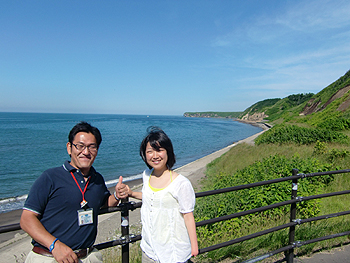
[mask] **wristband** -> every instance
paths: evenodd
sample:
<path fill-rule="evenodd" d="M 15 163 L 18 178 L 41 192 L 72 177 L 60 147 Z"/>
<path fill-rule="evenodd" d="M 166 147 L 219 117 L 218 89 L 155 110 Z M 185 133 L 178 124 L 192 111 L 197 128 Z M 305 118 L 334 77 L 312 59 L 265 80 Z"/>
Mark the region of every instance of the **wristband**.
<path fill-rule="evenodd" d="M 121 200 L 117 197 L 116 192 L 114 192 L 114 196 L 117 201 L 119 201 Z"/>
<path fill-rule="evenodd" d="M 49 248 L 49 250 L 51 253 L 54 248 L 55 243 L 58 239 L 57 237 L 52 243 Z"/>

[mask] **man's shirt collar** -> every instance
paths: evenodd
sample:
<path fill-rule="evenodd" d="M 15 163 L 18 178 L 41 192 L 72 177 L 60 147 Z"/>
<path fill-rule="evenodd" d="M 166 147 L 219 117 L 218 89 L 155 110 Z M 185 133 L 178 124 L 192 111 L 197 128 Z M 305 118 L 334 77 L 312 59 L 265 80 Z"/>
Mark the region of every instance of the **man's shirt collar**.
<path fill-rule="evenodd" d="M 80 171 L 76 168 L 72 166 L 68 160 L 67 159 L 63 165 L 63 167 L 66 171 L 71 172 L 77 172 L 82 175 Z M 88 175 L 84 177 L 89 177 L 89 176 L 93 177 L 96 173 L 96 170 L 91 166 L 90 170 Z"/>

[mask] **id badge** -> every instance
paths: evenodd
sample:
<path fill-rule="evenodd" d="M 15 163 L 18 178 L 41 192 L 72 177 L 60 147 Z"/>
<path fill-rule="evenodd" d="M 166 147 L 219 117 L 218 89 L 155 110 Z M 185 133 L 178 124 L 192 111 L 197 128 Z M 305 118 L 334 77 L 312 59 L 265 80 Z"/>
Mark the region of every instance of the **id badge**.
<path fill-rule="evenodd" d="M 79 226 L 87 225 L 88 224 L 92 224 L 93 222 L 93 209 L 91 208 L 84 210 L 78 210 L 78 222 Z"/>

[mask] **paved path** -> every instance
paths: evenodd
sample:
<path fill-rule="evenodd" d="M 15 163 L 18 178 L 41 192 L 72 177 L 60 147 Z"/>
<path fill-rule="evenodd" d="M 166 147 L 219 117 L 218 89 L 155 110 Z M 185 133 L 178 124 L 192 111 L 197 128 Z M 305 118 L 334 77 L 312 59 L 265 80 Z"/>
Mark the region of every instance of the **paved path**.
<path fill-rule="evenodd" d="M 294 263 L 345 263 L 350 262 L 350 245 L 346 245 L 338 248 L 334 248 L 328 251 L 319 252 L 314 254 L 310 257 L 304 257 L 298 258 L 294 260 Z"/>

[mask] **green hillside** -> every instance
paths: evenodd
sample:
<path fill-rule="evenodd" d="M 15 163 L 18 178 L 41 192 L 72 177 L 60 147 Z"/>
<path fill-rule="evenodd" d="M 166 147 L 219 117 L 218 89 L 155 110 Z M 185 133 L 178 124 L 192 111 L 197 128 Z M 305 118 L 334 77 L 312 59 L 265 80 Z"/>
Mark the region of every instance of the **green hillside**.
<path fill-rule="evenodd" d="M 300 94 L 294 94 L 282 99 L 277 98 L 275 99 L 269 99 L 258 102 L 244 111 L 240 116 L 240 118 L 251 115 L 259 113 L 264 113 L 265 117 L 264 119 L 269 121 L 273 121 L 277 120 L 281 118 L 288 118 L 295 115 L 296 109 L 302 109 L 303 105 L 313 97 L 314 93 L 304 93 Z"/>
<path fill-rule="evenodd" d="M 243 113 L 241 112 L 185 112 L 183 115 L 183 116 L 188 117 L 192 117 L 209 118 L 237 118 Z"/>
<path fill-rule="evenodd" d="M 305 174 L 317 172 L 349 169 L 350 157 L 349 145 L 350 123 L 350 70 L 345 75 L 316 94 L 307 93 L 291 95 L 282 99 L 270 99 L 259 102 L 246 109 L 240 116 L 241 119 L 250 121 L 258 116 L 264 121 L 269 122 L 273 127 L 260 135 L 253 145 L 241 143 L 231 148 L 228 152 L 207 165 L 206 175 L 201 182 L 201 191 L 207 191 L 245 184 L 291 176 L 294 168 Z M 289 200 L 291 195 L 291 183 L 281 183 L 196 199 L 195 216 L 196 222 L 273 204 L 285 200 Z M 248 235 L 289 222 L 289 211 L 285 206 L 275 209 L 204 226 L 197 228 L 199 247 L 205 247 Z M 240 262 L 269 252 L 288 245 L 288 231 L 281 230 L 277 232 L 216 250 L 197 257 L 195 262 L 220 262 L 225 259 L 229 262 Z M 298 196 L 305 196 L 350 190 L 350 176 L 348 172 L 340 175 L 331 175 L 314 178 L 308 178 L 298 181 Z M 301 225 L 296 230 L 296 240 L 304 241 L 347 231 L 350 226 L 350 216 L 346 215 Z M 349 210 L 350 195 L 343 195 L 328 198 L 306 201 L 298 204 L 297 218 L 303 219 Z M 345 236 L 301 246 L 295 250 L 297 256 L 308 255 L 319 250 L 350 243 L 350 236 Z M 281 253 L 267 262 L 281 262 L 285 255 Z"/>
<path fill-rule="evenodd" d="M 264 120 L 265 120 L 273 124 L 286 123 L 302 124 L 313 127 L 340 130 L 345 130 L 349 129 L 350 125 L 349 121 L 347 121 L 350 117 L 350 99 L 349 95 L 350 85 L 350 70 L 345 75 L 341 77 L 336 81 L 325 88 L 317 94 L 307 93 L 291 95 L 282 99 L 271 99 L 262 101 L 255 104 L 244 111 L 239 118 L 249 120 L 252 115 L 257 113 L 264 114 Z"/>

